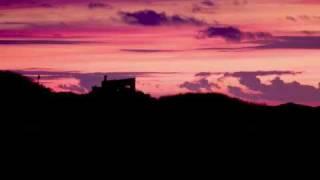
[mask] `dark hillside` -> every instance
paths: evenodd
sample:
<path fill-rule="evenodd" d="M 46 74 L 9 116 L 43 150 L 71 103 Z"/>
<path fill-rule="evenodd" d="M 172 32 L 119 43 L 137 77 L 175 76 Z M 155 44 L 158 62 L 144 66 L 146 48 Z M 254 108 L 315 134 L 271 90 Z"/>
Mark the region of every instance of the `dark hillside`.
<path fill-rule="evenodd" d="M 167 139 L 173 142 L 178 141 L 187 141 L 194 138 L 200 141 L 206 141 L 212 138 L 223 137 L 237 138 L 242 137 L 317 137 L 319 126 L 319 108 L 315 108 L 293 104 L 287 104 L 275 107 L 254 104 L 246 102 L 220 94 L 189 94 L 172 96 L 155 99 L 141 92 L 133 92 L 125 91 L 108 93 L 99 91 L 83 95 L 78 95 L 71 93 L 55 93 L 23 76 L 10 72 L 0 72 L 0 81 L 1 85 L 0 94 L 1 101 L 2 121 L 9 124 L 13 124 L 10 129 L 3 128 L 10 134 L 19 134 L 27 137 L 56 138 L 60 137 L 87 138 L 93 137 L 117 139 L 136 139 L 150 141 Z"/>

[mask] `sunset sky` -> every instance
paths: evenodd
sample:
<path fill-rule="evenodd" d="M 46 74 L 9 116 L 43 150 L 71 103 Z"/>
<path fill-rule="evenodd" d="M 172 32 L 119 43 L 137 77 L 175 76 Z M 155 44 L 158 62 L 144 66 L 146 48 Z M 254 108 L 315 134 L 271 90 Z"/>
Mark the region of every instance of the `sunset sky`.
<path fill-rule="evenodd" d="M 57 91 L 72 91 L 78 93 L 90 92 L 90 87 L 99 83 L 105 74 L 114 79 L 130 77 L 137 77 L 139 89 L 156 97 L 187 92 L 219 92 L 250 101 L 272 104 L 291 102 L 320 106 L 320 0 L 315 0 L 0 0 L 0 70 L 15 70 L 31 77 L 41 74 L 43 84 Z"/>

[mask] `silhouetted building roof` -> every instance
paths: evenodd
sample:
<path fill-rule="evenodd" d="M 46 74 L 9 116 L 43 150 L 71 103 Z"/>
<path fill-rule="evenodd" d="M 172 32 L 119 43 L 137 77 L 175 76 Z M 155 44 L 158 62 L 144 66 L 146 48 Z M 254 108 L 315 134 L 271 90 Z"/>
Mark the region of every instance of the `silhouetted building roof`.
<path fill-rule="evenodd" d="M 105 77 L 101 84 L 101 87 L 93 87 L 93 92 L 113 93 L 135 93 L 136 91 L 136 80 L 135 78 L 131 78 L 118 80 L 108 80 L 106 75 Z"/>

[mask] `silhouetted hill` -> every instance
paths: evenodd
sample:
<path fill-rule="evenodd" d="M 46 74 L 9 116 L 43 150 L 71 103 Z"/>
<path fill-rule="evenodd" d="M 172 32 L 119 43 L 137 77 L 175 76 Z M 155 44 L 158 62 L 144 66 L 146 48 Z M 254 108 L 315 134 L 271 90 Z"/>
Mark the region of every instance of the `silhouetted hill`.
<path fill-rule="evenodd" d="M 171 143 L 178 142 L 196 141 L 198 142 L 211 141 L 215 138 L 220 137 L 226 138 L 253 137 L 318 137 L 319 122 L 317 118 L 320 114 L 319 108 L 315 108 L 293 104 L 287 104 L 274 107 L 250 103 L 220 94 L 187 94 L 165 97 L 155 99 L 141 92 L 112 94 L 100 92 L 81 95 L 70 93 L 56 93 L 34 82 L 28 78 L 12 72 L 2 71 L 0 75 L 1 88 L 0 93 L 3 116 L 3 122 L 14 123 L 8 133 L 15 134 L 20 134 L 30 138 L 60 138 L 65 139 L 70 138 L 83 140 L 90 137 L 97 139 L 105 138 L 111 141 L 132 141 L 151 142 L 167 141 Z"/>
<path fill-rule="evenodd" d="M 45 96 L 51 95 L 49 94 L 52 93 L 50 89 L 46 88 L 43 86 L 33 82 L 32 80 L 26 77 L 20 75 L 16 73 L 7 71 L 1 71 L 0 74 L 0 80 L 1 84 L 0 93 L 0 97 L 5 98 L 5 97 L 18 98 L 27 98 Z"/>

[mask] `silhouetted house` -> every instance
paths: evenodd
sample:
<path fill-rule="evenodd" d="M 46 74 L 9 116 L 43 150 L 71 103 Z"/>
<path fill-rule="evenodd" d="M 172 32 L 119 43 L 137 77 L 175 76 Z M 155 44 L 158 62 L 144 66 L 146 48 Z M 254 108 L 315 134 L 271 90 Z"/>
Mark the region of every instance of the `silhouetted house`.
<path fill-rule="evenodd" d="M 118 80 L 109 80 L 108 81 L 107 76 L 105 76 L 104 79 L 101 84 L 101 87 L 93 87 L 93 93 L 99 93 L 114 94 L 131 93 L 135 93 L 136 91 L 136 80 L 135 78 L 131 78 Z"/>

